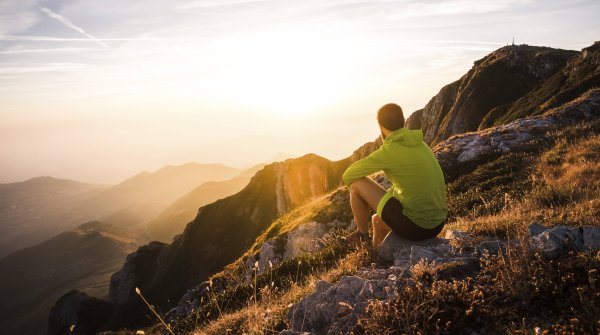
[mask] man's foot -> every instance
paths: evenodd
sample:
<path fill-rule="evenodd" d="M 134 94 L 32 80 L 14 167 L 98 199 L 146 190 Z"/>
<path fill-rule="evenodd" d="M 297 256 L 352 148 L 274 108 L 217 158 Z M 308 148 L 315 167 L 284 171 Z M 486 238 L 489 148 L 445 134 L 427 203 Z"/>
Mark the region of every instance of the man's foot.
<path fill-rule="evenodd" d="M 342 242 L 342 244 L 350 248 L 358 248 L 364 246 L 369 246 L 371 243 L 370 237 L 367 233 L 363 233 L 357 230 L 341 238 Z"/>

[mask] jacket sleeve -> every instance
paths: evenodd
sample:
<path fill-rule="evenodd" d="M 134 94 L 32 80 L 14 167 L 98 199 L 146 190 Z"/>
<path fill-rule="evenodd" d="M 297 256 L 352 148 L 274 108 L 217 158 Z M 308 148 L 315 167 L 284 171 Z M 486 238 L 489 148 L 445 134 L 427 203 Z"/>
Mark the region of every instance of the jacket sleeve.
<path fill-rule="evenodd" d="M 370 175 L 374 173 L 386 169 L 386 163 L 385 154 L 383 148 L 379 148 L 379 149 L 373 152 L 368 156 L 360 160 L 355 162 L 349 166 L 343 174 L 342 179 L 345 185 L 349 187 L 353 182 L 359 179 Z"/>

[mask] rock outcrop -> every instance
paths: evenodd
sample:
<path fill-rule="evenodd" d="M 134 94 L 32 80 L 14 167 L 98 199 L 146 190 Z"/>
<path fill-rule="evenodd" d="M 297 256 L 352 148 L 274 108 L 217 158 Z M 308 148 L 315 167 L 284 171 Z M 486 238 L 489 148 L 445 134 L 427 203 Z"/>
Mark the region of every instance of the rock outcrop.
<path fill-rule="evenodd" d="M 470 234 L 460 231 L 448 231 L 445 238 L 436 238 L 415 243 L 401 239 L 390 233 L 379 249 L 380 255 L 393 263 L 390 267 L 377 269 L 367 268 L 360 269 L 355 275 L 342 277 L 335 284 L 322 281 L 316 282 L 315 291 L 291 307 L 288 313 L 289 329 L 279 334 L 292 334 L 304 332 L 310 334 L 350 334 L 372 300 L 389 301 L 393 299 L 402 285 L 411 285 L 409 280 L 416 265 L 425 262 L 435 264 L 453 263 L 453 272 L 449 273 L 449 277 L 472 275 L 478 270 L 480 258 L 490 254 L 497 254 L 505 251 L 507 246 L 512 245 L 516 248 L 518 242 L 500 240 L 491 238 L 478 244 L 477 248 L 452 248 L 452 240 L 463 243 L 471 239 Z M 571 251 L 588 251 L 595 252 L 600 250 L 600 227 L 572 227 L 558 226 L 548 229 L 537 223 L 530 227 L 531 236 L 528 243 L 532 249 L 544 253 L 546 257 L 556 257 L 559 253 Z"/>
<path fill-rule="evenodd" d="M 107 320 L 113 312 L 114 306 L 107 302 L 87 295 L 78 291 L 74 290 L 62 296 L 51 310 L 49 320 L 48 335 L 80 335 L 95 334 L 103 323 Z"/>
<path fill-rule="evenodd" d="M 535 234 L 532 238 L 532 245 L 537 249 L 544 253 L 548 258 L 555 258 L 569 251 L 583 252 L 600 250 L 600 227 L 571 227 L 559 225 L 547 230 L 539 231 L 534 231 Z"/>
<path fill-rule="evenodd" d="M 122 269 L 112 275 L 109 290 L 108 298 L 110 302 L 117 304 L 123 303 L 135 295 L 135 288 L 145 288 L 150 279 L 154 274 L 152 271 L 156 269 L 156 262 L 158 254 L 163 250 L 166 244 L 159 242 L 151 242 L 150 244 L 142 246 L 135 252 L 128 255 Z"/>
<path fill-rule="evenodd" d="M 582 122 L 600 119 L 600 89 L 592 89 L 576 99 L 561 106 L 548 111 L 543 115 L 513 121 L 508 124 L 487 129 L 482 131 L 463 134 L 454 136 L 436 145 L 433 150 L 445 173 L 451 175 L 458 173 L 465 164 L 476 162 L 486 156 L 505 154 L 514 151 L 524 151 L 529 147 L 536 146 L 549 132 Z"/>
<path fill-rule="evenodd" d="M 453 135 L 476 130 L 482 128 L 482 122 L 486 125 L 493 124 L 496 118 L 501 117 L 506 108 L 520 98 L 526 95 L 564 67 L 568 60 L 578 55 L 579 52 L 556 49 L 523 45 L 503 47 L 477 61 L 468 73 L 458 80 L 442 88 L 438 94 L 432 98 L 422 111 L 415 112 L 407 121 L 407 127 L 414 129 L 419 128 L 423 129 L 425 141 L 431 144 L 438 143 Z"/>

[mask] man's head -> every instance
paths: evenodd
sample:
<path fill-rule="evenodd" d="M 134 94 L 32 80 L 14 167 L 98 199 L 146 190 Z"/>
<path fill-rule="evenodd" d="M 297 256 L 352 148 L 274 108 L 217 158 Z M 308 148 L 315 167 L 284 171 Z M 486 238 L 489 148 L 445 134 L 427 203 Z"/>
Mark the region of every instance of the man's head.
<path fill-rule="evenodd" d="M 378 122 L 381 129 L 384 134 L 388 132 L 392 132 L 399 129 L 404 127 L 405 122 L 402 110 L 400 106 L 394 103 L 390 103 L 385 105 L 378 110 L 377 117 Z M 387 132 L 383 131 L 387 129 Z"/>

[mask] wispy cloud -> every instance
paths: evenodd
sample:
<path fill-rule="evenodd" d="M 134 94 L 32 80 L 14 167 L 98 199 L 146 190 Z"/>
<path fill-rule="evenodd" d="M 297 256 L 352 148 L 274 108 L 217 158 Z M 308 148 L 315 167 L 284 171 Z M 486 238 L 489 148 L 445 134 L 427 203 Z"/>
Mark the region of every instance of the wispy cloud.
<path fill-rule="evenodd" d="M 86 32 L 83 28 L 79 27 L 74 24 L 68 19 L 62 15 L 59 14 L 45 7 L 37 7 L 42 11 L 52 18 L 60 22 L 66 26 L 80 33 L 104 48 L 111 49 L 108 45 L 101 40 L 90 34 Z"/>
<path fill-rule="evenodd" d="M 54 72 L 78 72 L 83 70 L 89 67 L 88 65 L 79 63 L 48 63 L 43 65 L 29 66 L 24 65 L 20 64 L 16 64 L 0 67 L 0 75 L 11 74 L 24 74 L 31 73 Z"/>
<path fill-rule="evenodd" d="M 267 2 L 271 2 L 274 0 L 224 0 L 222 1 L 209 1 L 211 2 L 203 1 L 193 1 L 182 5 L 175 8 L 178 9 L 202 8 L 220 7 L 227 6 L 231 6 L 249 4 L 262 3 Z"/>
<path fill-rule="evenodd" d="M 65 48 L 50 48 L 28 49 L 2 50 L 0 50 L 0 54 L 20 54 L 41 53 L 76 53 L 80 52 L 99 51 L 106 51 L 106 48 L 90 48 L 70 47 Z"/>
<path fill-rule="evenodd" d="M 97 43 L 98 41 L 102 42 L 119 41 L 189 41 L 202 41 L 206 39 L 201 38 L 158 38 L 150 37 L 128 38 L 97 38 L 93 39 L 85 38 L 70 38 L 47 36 L 18 35 L 0 35 L 0 40 L 9 41 L 26 41 L 33 42 L 37 41 L 44 42 L 88 42 Z"/>

